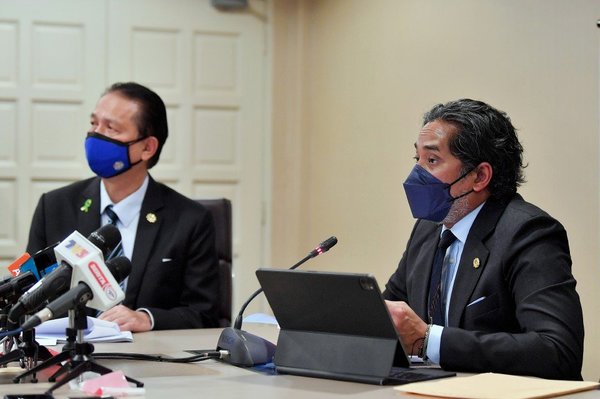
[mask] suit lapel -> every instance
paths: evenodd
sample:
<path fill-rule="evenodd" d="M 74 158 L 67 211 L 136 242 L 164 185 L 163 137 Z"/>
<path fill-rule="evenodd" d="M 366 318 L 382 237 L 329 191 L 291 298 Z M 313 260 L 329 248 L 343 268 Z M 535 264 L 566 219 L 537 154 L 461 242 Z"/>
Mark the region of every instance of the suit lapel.
<path fill-rule="evenodd" d="M 132 306 L 136 303 L 141 283 L 162 222 L 162 214 L 159 212 L 164 205 L 162 191 L 158 183 L 149 177 L 148 187 L 141 207 L 132 257 L 132 271 L 129 277 L 127 288 L 127 293 L 128 297 L 127 304 Z"/>
<path fill-rule="evenodd" d="M 481 275 L 484 271 L 489 255 L 489 250 L 485 244 L 485 240 L 492 231 L 494 230 L 498 220 L 506 207 L 506 203 L 490 198 L 486 203 L 475 220 L 470 230 L 462 253 L 453 288 L 450 302 L 448 318 L 448 326 L 454 327 L 459 326 L 460 321 L 473 292 Z"/>
<path fill-rule="evenodd" d="M 94 177 L 78 197 L 78 202 L 74 205 L 78 207 L 77 218 L 77 229 L 82 235 L 87 236 L 92 232 L 99 228 L 101 223 L 100 208 L 100 179 Z"/>

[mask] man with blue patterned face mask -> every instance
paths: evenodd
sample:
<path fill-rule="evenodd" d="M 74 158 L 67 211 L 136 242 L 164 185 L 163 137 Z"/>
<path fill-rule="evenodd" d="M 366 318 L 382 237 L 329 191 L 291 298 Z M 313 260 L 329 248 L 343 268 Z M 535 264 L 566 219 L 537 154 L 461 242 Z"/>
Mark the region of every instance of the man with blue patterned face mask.
<path fill-rule="evenodd" d="M 168 135 L 166 108 L 161 98 L 151 90 L 138 83 L 115 83 L 102 95 L 90 117 L 90 127 L 86 136 L 84 146 L 88 164 L 97 177 L 78 182 L 42 195 L 33 217 L 27 250 L 31 253 L 63 239 L 75 230 L 86 236 L 103 224 L 114 223 L 122 235 L 122 251 L 132 262 L 132 271 L 126 282 L 124 303 L 103 313 L 100 318 L 118 323 L 122 330 L 143 331 L 158 329 L 217 327 L 218 281 L 218 267 L 214 239 L 214 227 L 209 212 L 196 202 L 155 181 L 148 172 L 157 162 Z"/>
<path fill-rule="evenodd" d="M 584 331 L 581 306 L 571 271 L 571 261 L 566 231 L 561 224 L 539 208 L 523 200 L 516 190 L 523 181 L 522 147 L 511 122 L 506 114 L 480 101 L 462 99 L 433 107 L 424 117 L 424 123 L 415 143 L 416 164 L 403 184 L 411 211 L 417 220 L 399 265 L 388 281 L 384 296 L 405 351 L 454 371 L 507 373 L 558 379 L 581 379 Z"/>

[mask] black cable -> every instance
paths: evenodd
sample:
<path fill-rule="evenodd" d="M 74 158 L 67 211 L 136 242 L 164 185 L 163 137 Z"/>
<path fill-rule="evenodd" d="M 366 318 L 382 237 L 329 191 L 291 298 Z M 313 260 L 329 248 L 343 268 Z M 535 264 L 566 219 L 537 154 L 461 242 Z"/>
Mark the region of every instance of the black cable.
<path fill-rule="evenodd" d="M 183 363 L 190 363 L 212 359 L 220 359 L 229 354 L 225 351 L 211 351 L 202 353 L 201 354 L 188 357 L 180 358 L 164 357 L 160 355 L 151 355 L 135 353 L 95 353 L 91 355 L 95 359 L 102 359 L 106 360 L 110 359 L 127 360 L 136 360 L 160 362 Z"/>

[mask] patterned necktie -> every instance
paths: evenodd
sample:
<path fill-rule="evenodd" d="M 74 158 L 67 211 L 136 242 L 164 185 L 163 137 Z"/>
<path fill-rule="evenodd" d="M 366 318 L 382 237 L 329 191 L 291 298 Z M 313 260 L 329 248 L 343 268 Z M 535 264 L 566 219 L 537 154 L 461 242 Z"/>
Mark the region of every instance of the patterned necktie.
<path fill-rule="evenodd" d="M 107 215 L 109 219 L 109 223 L 116 226 L 119 219 L 117 214 L 113 211 L 113 205 L 111 204 L 106 207 L 104 211 L 106 215 Z M 122 240 L 115 248 L 107 258 L 107 260 L 110 259 L 120 256 L 124 255 L 124 252 L 122 246 Z"/>
<path fill-rule="evenodd" d="M 104 213 L 108 216 L 110 224 L 116 226 L 119 219 L 117 214 L 113 210 L 113 205 L 111 204 L 105 208 Z M 113 250 L 110 255 L 105 259 L 108 260 L 124 255 L 124 251 L 122 245 L 122 240 Z M 119 283 L 122 290 L 125 291 L 127 282 L 127 278 Z"/>
<path fill-rule="evenodd" d="M 117 223 L 119 219 L 117 214 L 113 211 L 113 205 L 111 204 L 106 207 L 104 211 L 106 215 L 107 215 L 109 219 L 109 223 L 116 226 Z"/>
<path fill-rule="evenodd" d="M 429 296 L 429 317 L 431 323 L 442 326 L 445 325 L 444 309 L 442 309 L 441 292 L 442 292 L 441 281 L 442 272 L 445 255 L 448 248 L 456 239 L 455 235 L 449 230 L 445 230 L 438 244 L 434 259 L 430 283 Z"/>

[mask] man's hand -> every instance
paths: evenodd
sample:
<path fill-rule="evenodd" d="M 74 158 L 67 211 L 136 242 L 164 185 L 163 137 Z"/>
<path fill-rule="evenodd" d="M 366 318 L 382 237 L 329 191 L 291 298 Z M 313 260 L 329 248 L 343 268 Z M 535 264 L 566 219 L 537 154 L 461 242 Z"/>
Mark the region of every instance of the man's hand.
<path fill-rule="evenodd" d="M 143 311 L 135 311 L 130 309 L 123 305 L 118 305 L 102 313 L 99 318 L 103 320 L 114 322 L 118 324 L 119 328 L 123 331 L 142 332 L 151 330 L 151 323 L 149 315 Z"/>
<path fill-rule="evenodd" d="M 400 301 L 391 301 L 385 300 L 386 304 L 391 315 L 393 322 L 400 337 L 401 342 L 407 354 L 412 355 L 417 355 L 420 347 L 419 340 L 424 338 L 427 328 L 427 324 L 408 306 L 406 302 Z"/>

